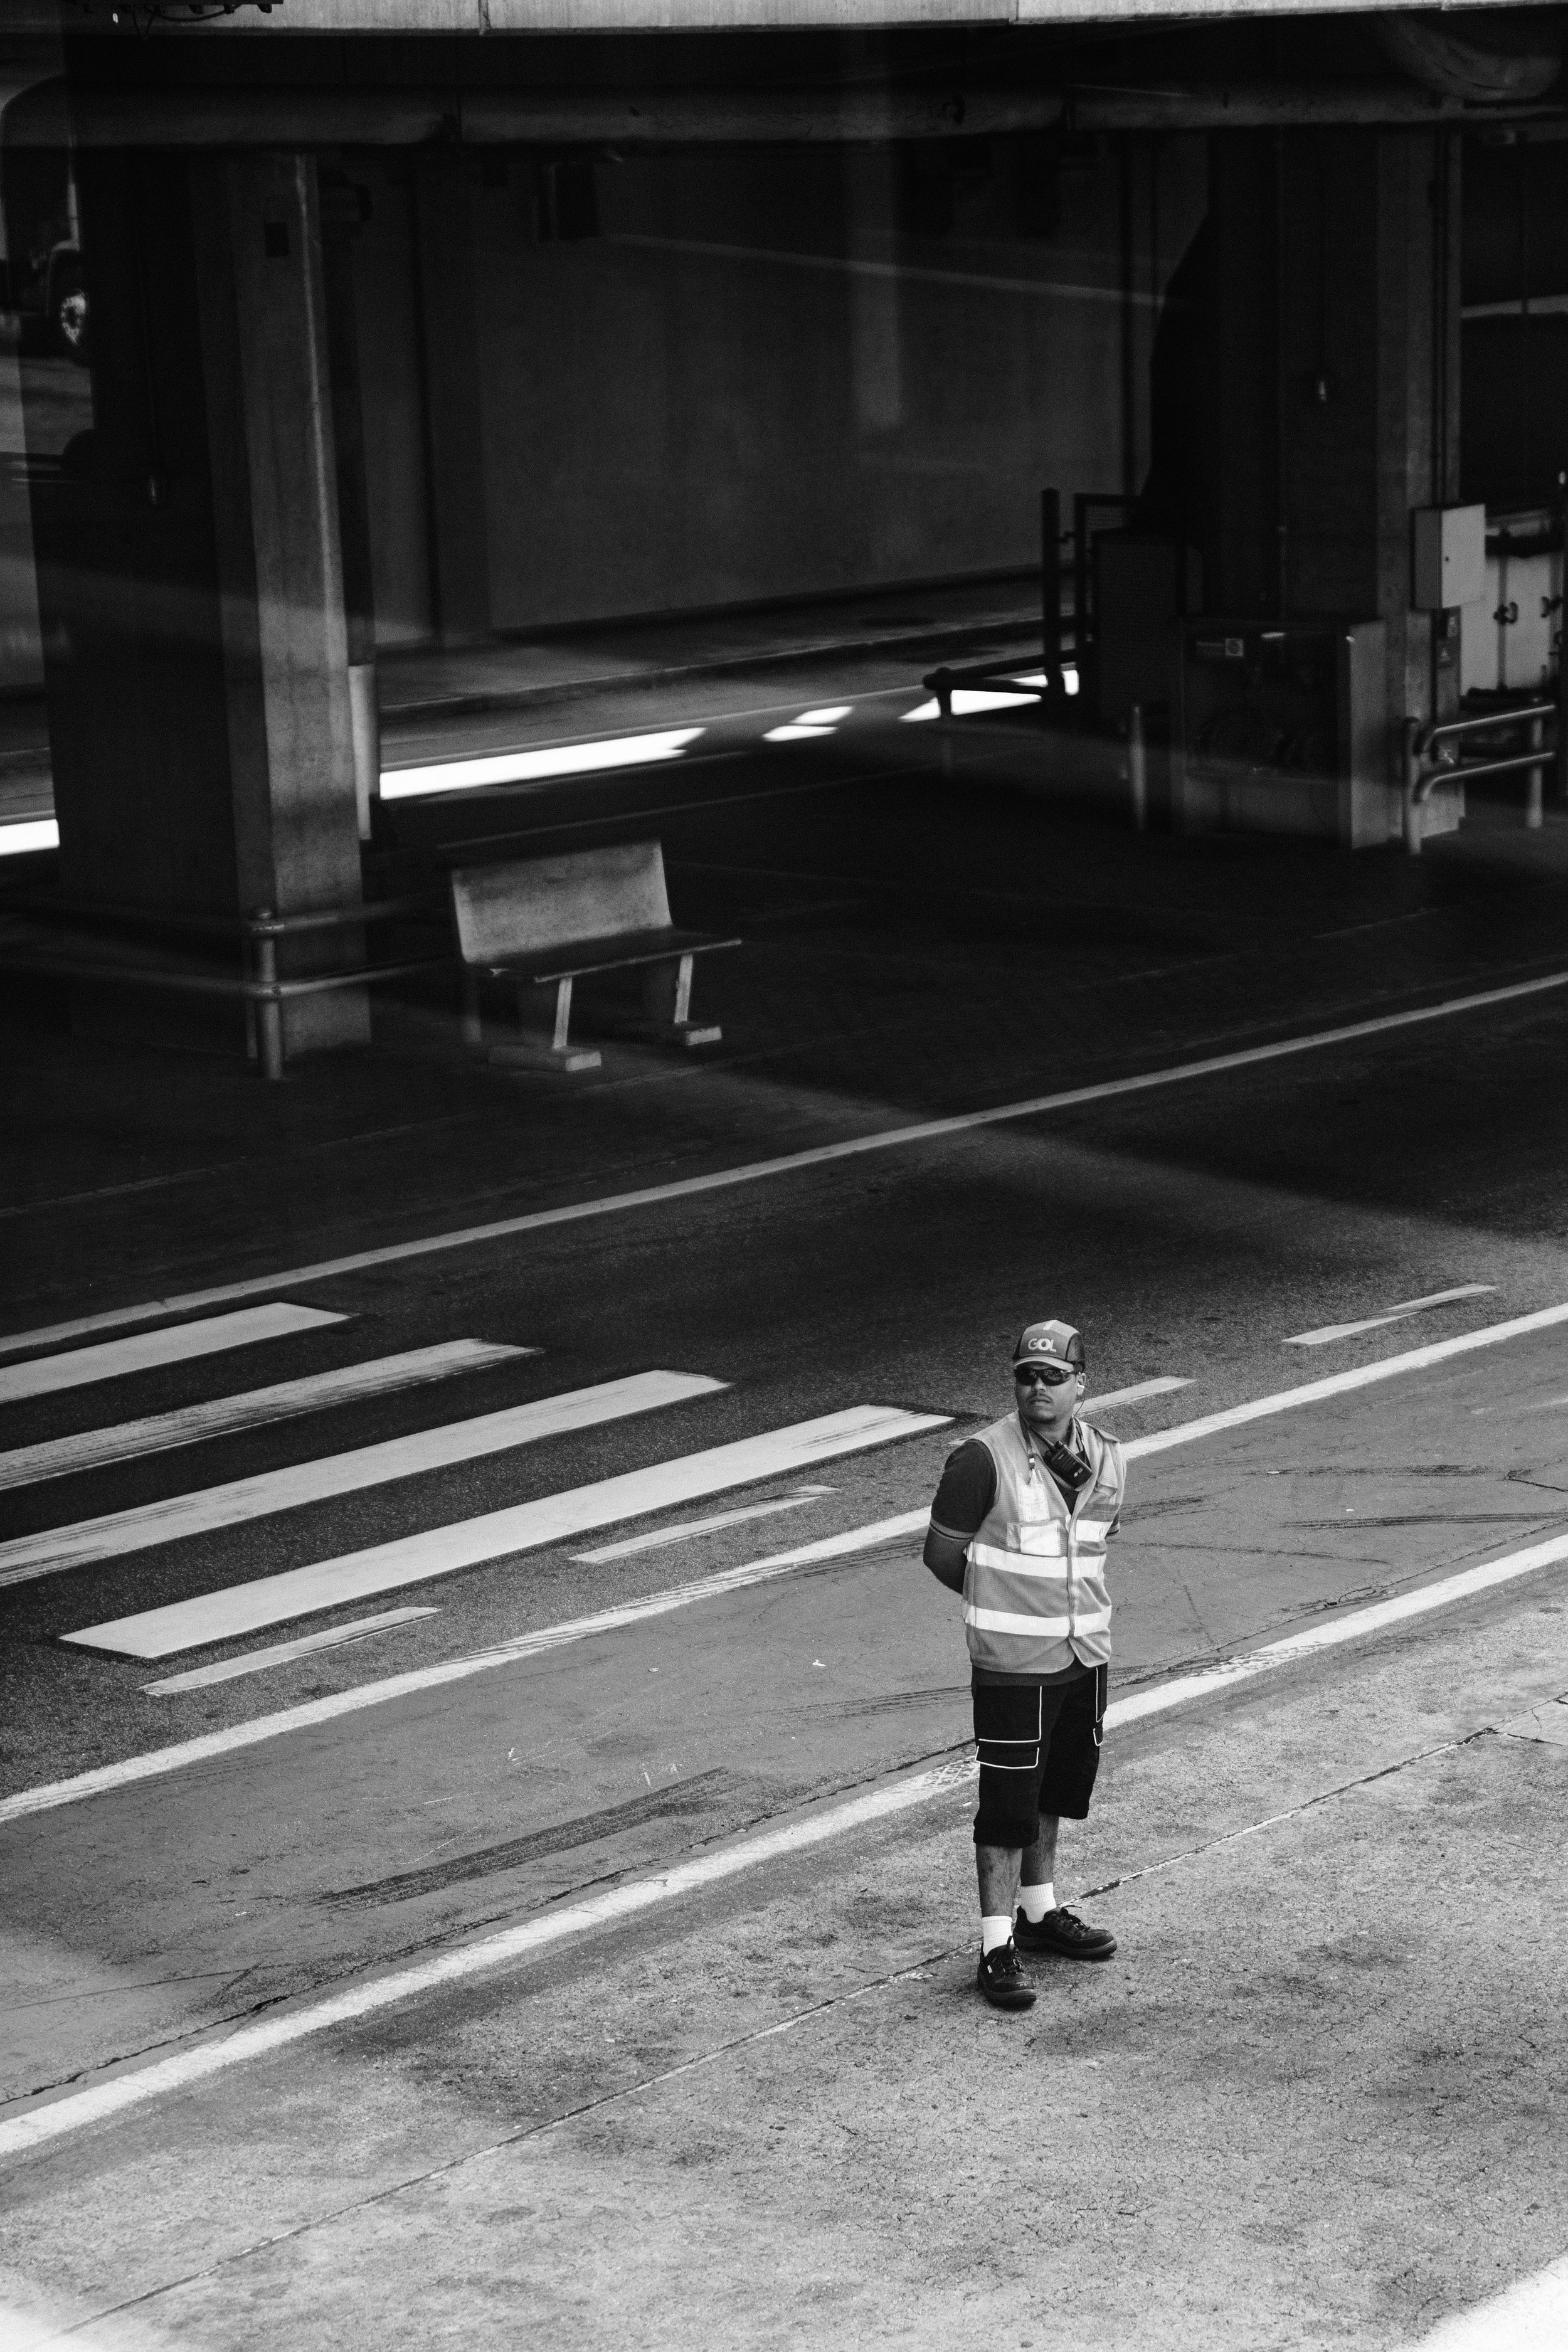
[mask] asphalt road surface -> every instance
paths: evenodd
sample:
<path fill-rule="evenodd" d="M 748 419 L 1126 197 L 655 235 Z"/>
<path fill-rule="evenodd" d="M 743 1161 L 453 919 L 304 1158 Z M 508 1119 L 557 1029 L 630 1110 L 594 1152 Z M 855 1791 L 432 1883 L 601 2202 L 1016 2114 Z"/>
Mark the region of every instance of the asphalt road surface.
<path fill-rule="evenodd" d="M 1567 1751 L 1568 1291 L 1562 1189 L 1565 1006 L 1550 992 L 1174 1084 L 440 1250 L 0 1353 L 0 1606 L 10 1639 L 0 1842 L 6 1993 L 0 2068 L 1 2300 L 109 2343 L 378 2344 L 1405 2345 L 1560 2257 L 1564 2187 L 1561 1794 Z M 1137 1446 L 1114 1559 L 1118 1706 L 1091 1822 L 1065 1833 L 1059 1885 L 1121 1939 L 1110 1968 L 1041 1967 L 1037 2008 L 1008 2019 L 975 1998 L 965 1661 L 955 1604 L 920 1568 L 918 1518 L 954 1439 L 1008 1408 L 1013 1332 L 1045 1313 L 1079 1322 L 1109 1425 Z M 1215 1668 L 1325 1627 L 1335 1638 L 1249 1677 Z"/>

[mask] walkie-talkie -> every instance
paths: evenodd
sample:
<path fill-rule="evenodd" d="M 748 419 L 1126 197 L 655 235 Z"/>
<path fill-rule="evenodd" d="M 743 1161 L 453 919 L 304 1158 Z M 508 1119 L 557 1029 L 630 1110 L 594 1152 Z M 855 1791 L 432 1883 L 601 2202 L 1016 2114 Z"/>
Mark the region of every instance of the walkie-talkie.
<path fill-rule="evenodd" d="M 1057 1441 L 1035 1433 L 1035 1441 L 1047 1467 L 1061 1485 L 1069 1488 L 1075 1496 L 1090 1480 L 1093 1474 L 1089 1465 L 1069 1448 Z"/>

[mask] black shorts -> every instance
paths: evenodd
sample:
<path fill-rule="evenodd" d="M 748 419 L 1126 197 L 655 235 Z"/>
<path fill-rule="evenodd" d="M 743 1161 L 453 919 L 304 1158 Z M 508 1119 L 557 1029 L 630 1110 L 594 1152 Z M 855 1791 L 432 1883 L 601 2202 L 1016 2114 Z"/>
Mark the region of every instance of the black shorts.
<path fill-rule="evenodd" d="M 975 1843 L 1010 1849 L 1025 1849 L 1035 1843 L 1040 1814 L 1086 1818 L 1098 1769 L 1100 1720 L 1103 1713 L 1106 1675 L 1101 1668 L 1087 1670 L 1070 1682 L 1044 1685 L 976 1685 L 973 1692 L 974 1729 L 980 1765 L 980 1795 L 973 1832 Z"/>

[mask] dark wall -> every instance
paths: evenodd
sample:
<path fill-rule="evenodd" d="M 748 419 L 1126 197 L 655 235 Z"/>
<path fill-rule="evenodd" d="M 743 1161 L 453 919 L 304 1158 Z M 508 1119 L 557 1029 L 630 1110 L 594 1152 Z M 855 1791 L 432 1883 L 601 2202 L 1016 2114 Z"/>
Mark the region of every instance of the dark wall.
<path fill-rule="evenodd" d="M 1464 499 L 1499 509 L 1539 505 L 1554 497 L 1559 473 L 1568 468 L 1568 142 L 1494 145 L 1476 136 L 1467 142 L 1465 179 L 1462 476 Z"/>

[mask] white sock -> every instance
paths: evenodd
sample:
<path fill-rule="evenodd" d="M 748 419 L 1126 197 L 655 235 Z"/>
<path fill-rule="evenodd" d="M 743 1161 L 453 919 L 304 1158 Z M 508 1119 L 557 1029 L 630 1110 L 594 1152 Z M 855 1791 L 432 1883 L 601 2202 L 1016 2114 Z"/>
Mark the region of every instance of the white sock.
<path fill-rule="evenodd" d="M 1020 1906 L 1026 1919 L 1032 1924 L 1038 1925 L 1047 1912 L 1054 1910 L 1057 1906 L 1053 1882 L 1047 1882 L 1040 1885 L 1022 1886 L 1020 1890 Z"/>
<path fill-rule="evenodd" d="M 1005 1945 L 1013 1939 L 1013 1920 L 1008 1916 L 983 1916 L 981 1922 L 983 1954 L 988 1954 L 994 1949 Z"/>

